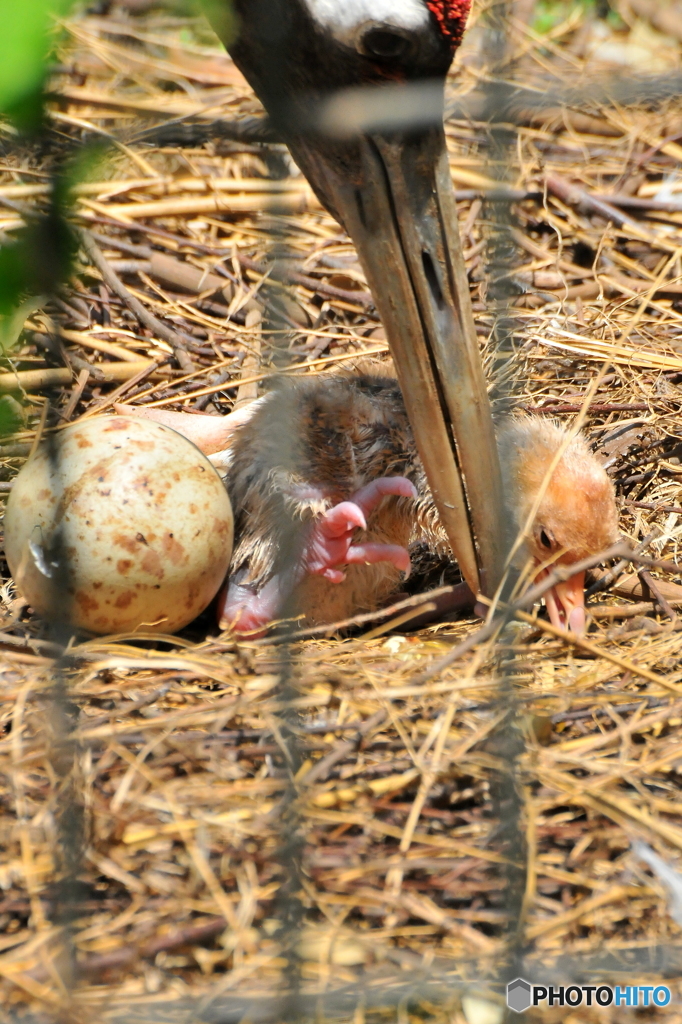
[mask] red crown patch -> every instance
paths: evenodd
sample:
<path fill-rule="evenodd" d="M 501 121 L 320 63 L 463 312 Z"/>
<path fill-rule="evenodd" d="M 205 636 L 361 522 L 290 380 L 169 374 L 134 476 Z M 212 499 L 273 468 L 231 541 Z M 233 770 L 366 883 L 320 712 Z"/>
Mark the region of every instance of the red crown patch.
<path fill-rule="evenodd" d="M 461 42 L 467 18 L 471 4 L 471 0 L 426 0 L 426 5 L 436 20 L 442 33 L 448 41 L 454 50 Z"/>

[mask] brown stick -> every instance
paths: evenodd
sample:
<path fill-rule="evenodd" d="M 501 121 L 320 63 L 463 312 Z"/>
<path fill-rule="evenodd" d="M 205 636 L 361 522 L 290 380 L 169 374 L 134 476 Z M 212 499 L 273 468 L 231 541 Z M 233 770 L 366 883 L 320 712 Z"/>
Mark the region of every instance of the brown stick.
<path fill-rule="evenodd" d="M 0 393 L 21 390 L 29 391 L 52 387 L 64 386 L 70 384 L 74 378 L 71 370 L 67 368 L 44 369 L 20 371 L 0 374 Z M 143 369 L 150 368 L 152 373 L 158 368 L 158 364 L 150 360 L 140 360 L 135 362 L 105 363 L 97 364 L 96 368 L 100 373 L 102 382 L 115 382 L 126 381 L 137 374 Z"/>
<path fill-rule="evenodd" d="M 348 359 L 358 359 L 358 352 L 351 352 L 333 356 L 315 359 L 285 367 L 278 371 L 263 371 L 251 378 L 257 380 L 263 380 L 282 375 L 296 374 L 302 371 L 309 371 L 314 368 L 322 366 L 327 366 L 340 363 Z M 193 392 L 184 393 L 180 396 L 174 395 L 159 399 L 149 403 L 149 407 L 159 407 L 166 404 L 173 404 L 181 399 L 186 401 L 197 398 L 207 394 L 212 394 L 233 386 L 234 384 L 223 382 L 216 384 L 208 385 Z M 372 350 L 371 354 L 387 351 L 387 346 L 383 344 Z M 249 381 L 242 379 L 241 384 L 245 384 Z M 146 394 L 138 397 L 141 399 L 146 398 Z"/>
<path fill-rule="evenodd" d="M 631 575 L 614 583 L 608 584 L 608 589 L 614 594 L 632 599 L 650 600 L 649 585 L 643 582 L 639 576 Z M 682 586 L 662 580 L 656 580 L 655 585 L 669 606 L 675 606 L 682 607 Z M 609 577 L 610 573 L 602 570 L 594 569 L 591 575 L 599 580 Z"/>
<path fill-rule="evenodd" d="M 284 271 L 282 275 L 283 280 L 303 286 L 309 290 L 331 298 L 336 298 L 354 304 L 369 307 L 374 306 L 374 300 L 371 293 L 362 291 L 352 291 L 335 287 L 317 279 L 294 271 Z M 240 263 L 244 268 L 262 275 L 267 274 L 267 268 L 255 261 L 239 254 L 238 258 Z"/>
<path fill-rule="evenodd" d="M 650 405 L 643 403 L 590 403 L 587 413 L 598 413 L 646 411 L 650 410 Z M 524 406 L 524 410 L 537 414 L 545 414 L 550 415 L 562 413 L 576 413 L 582 411 L 584 405 L 576 404 L 558 403 L 538 406 Z"/>
<path fill-rule="evenodd" d="M 575 207 L 582 213 L 595 213 L 622 226 L 627 226 L 642 232 L 641 226 L 635 219 L 628 216 L 606 201 L 593 195 L 578 185 L 567 180 L 556 174 L 546 175 L 546 184 L 549 191 L 567 204 Z"/>
<path fill-rule="evenodd" d="M 306 786 L 324 780 L 330 769 L 336 764 L 358 748 L 362 741 L 374 728 L 378 728 L 387 717 L 387 711 L 381 709 L 361 724 L 358 729 L 356 737 L 341 743 L 337 746 L 325 757 L 320 760 L 303 776 L 302 780 Z"/>
<path fill-rule="evenodd" d="M 117 359 L 130 362 L 139 361 L 140 356 L 121 346 L 106 341 L 96 336 L 80 331 L 68 330 L 53 325 L 52 331 L 36 331 L 40 334 L 57 334 L 61 338 L 87 348 L 110 355 Z"/>
<path fill-rule="evenodd" d="M 234 287 L 231 281 L 213 273 L 207 273 L 189 263 L 177 259 L 155 250 L 150 250 L 149 268 L 148 272 L 150 276 L 167 284 L 173 285 L 187 291 L 197 293 L 220 292 L 229 305 L 234 294 Z"/>
<path fill-rule="evenodd" d="M 594 570 L 593 575 L 597 577 L 597 581 L 586 591 L 587 596 L 604 591 L 611 587 L 616 580 L 620 577 L 631 560 L 626 553 L 612 568 L 604 572 Z M 656 528 L 639 542 L 635 551 L 638 553 L 645 550 L 649 543 L 659 535 L 659 530 Z"/>
<path fill-rule="evenodd" d="M 656 568 L 675 575 L 682 575 L 682 565 L 672 561 L 660 559 L 654 559 L 637 552 L 630 552 L 625 555 L 626 558 L 634 563 L 643 565 L 650 568 Z"/>
<path fill-rule="evenodd" d="M 657 512 L 661 512 L 682 514 L 682 507 L 673 505 L 660 504 L 649 502 L 645 502 L 629 499 L 624 499 L 624 503 L 631 506 Z"/>
<path fill-rule="evenodd" d="M 275 211 L 291 214 L 302 214 L 314 210 L 319 210 L 319 202 L 310 188 L 282 192 L 275 196 L 266 192 L 260 194 L 236 195 L 215 194 L 204 196 L 182 196 L 174 198 L 106 205 L 113 216 L 131 221 L 143 218 L 177 216 L 189 214 L 216 213 L 250 213 Z M 101 209 L 103 204 L 81 197 L 80 202 L 87 208 Z"/>
<path fill-rule="evenodd" d="M 645 614 L 652 611 L 654 607 L 653 601 L 644 601 L 633 604 L 623 605 L 590 605 L 587 609 L 594 620 L 607 619 L 630 618 Z"/>
<path fill-rule="evenodd" d="M 660 588 L 659 581 L 654 580 L 650 573 L 644 569 L 640 569 L 638 575 L 645 588 L 650 592 L 661 611 L 673 621 L 676 621 L 676 614 Z M 682 588 L 678 588 L 682 593 Z"/>
<path fill-rule="evenodd" d="M 207 274 L 187 263 L 145 246 L 133 246 L 103 235 L 96 235 L 97 240 L 103 245 L 110 244 L 114 248 L 118 248 L 139 259 L 150 261 L 149 274 L 153 277 L 191 292 L 222 291 L 226 301 L 230 302 L 234 293 L 234 287 L 230 281 L 215 274 Z M 282 274 L 282 279 L 293 284 L 297 284 L 326 297 L 369 307 L 373 305 L 373 297 L 369 292 L 341 289 L 311 276 L 285 270 Z M 154 233 L 169 240 L 180 241 L 185 245 L 192 244 L 196 250 L 213 254 L 224 253 L 214 247 L 204 246 L 157 229 Z M 263 276 L 267 275 L 267 266 L 240 254 L 236 257 L 243 268 Z"/>
<path fill-rule="evenodd" d="M 184 946 L 198 945 L 216 936 L 228 926 L 224 917 L 215 917 L 197 925 L 188 926 L 154 939 L 139 947 L 128 945 L 104 954 L 92 955 L 77 963 L 77 972 L 81 975 L 93 975 L 108 970 L 126 967 L 140 958 L 153 958 L 160 952 L 172 950 Z"/>
<path fill-rule="evenodd" d="M 105 281 L 139 320 L 143 324 L 170 344 L 180 367 L 187 373 L 193 372 L 195 367 L 187 352 L 187 346 L 182 337 L 175 331 L 167 327 L 144 307 L 142 303 L 133 296 L 111 268 L 94 240 L 88 231 L 80 228 L 79 233 L 83 245 L 88 256 L 100 272 Z"/>
<path fill-rule="evenodd" d="M 103 399 L 99 404 L 88 409 L 83 418 L 102 412 L 103 410 L 112 406 L 129 390 L 148 379 L 161 364 L 155 362 L 142 369 Z"/>
<path fill-rule="evenodd" d="M 71 418 L 82 395 L 90 375 L 87 369 L 81 370 L 66 407 L 61 414 L 64 421 L 68 422 Z"/>
<path fill-rule="evenodd" d="M 649 280 L 641 280 L 619 272 L 611 267 L 607 274 L 599 274 L 598 278 L 602 285 L 606 295 L 625 290 L 636 293 L 643 293 L 652 291 L 652 295 L 666 295 L 676 297 L 682 294 L 682 286 L 673 284 L 665 281 L 656 283 Z"/>
<path fill-rule="evenodd" d="M 622 206 L 628 208 L 672 213 L 677 212 L 682 212 L 682 196 L 678 201 L 671 200 L 665 201 L 614 193 L 609 194 L 598 194 L 595 198 L 618 207 Z M 679 138 L 679 132 L 677 134 L 674 138 Z"/>

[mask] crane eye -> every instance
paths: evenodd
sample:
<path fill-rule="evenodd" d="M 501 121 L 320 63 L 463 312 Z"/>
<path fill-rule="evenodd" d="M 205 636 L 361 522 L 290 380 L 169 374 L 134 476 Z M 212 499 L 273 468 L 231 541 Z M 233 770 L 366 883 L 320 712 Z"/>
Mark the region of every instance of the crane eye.
<path fill-rule="evenodd" d="M 539 542 L 546 550 L 551 551 L 555 544 L 554 539 L 550 532 L 543 528 L 541 528 L 538 535 Z"/>
<path fill-rule="evenodd" d="M 400 33 L 385 27 L 373 27 L 364 32 L 357 44 L 358 51 L 366 56 L 386 60 L 394 60 L 404 57 L 408 54 L 411 45 L 410 40 Z"/>

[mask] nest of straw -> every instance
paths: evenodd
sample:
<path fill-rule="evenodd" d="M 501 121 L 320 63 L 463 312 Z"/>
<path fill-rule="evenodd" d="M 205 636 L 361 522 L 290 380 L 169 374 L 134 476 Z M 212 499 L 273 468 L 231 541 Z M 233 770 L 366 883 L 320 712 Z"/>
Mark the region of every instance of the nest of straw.
<path fill-rule="evenodd" d="M 359 624 L 354 635 L 310 635 L 285 649 L 275 638 L 237 643 L 205 618 L 179 637 L 78 639 L 63 656 L 4 575 L 1 630 L 0 1001 L 11 1020 L 144 1021 L 269 1019 L 290 1014 L 480 1022 L 501 1019 L 501 980 L 509 970 L 538 980 L 679 981 L 682 937 L 668 886 L 631 848 L 637 839 L 678 870 L 682 859 L 682 673 L 681 586 L 675 575 L 655 566 L 644 575 L 631 565 L 594 600 L 594 625 L 586 641 L 555 636 L 541 616 L 516 622 L 486 644 L 462 644 L 478 627 L 466 618 L 405 635 L 388 623 Z M 45 308 L 29 310 L 19 345 L 4 361 L 0 402 L 17 427 L 0 450 L 0 487 L 6 494 L 33 442 L 48 388 L 65 421 L 126 402 L 222 414 L 257 392 L 274 372 L 317 374 L 366 352 L 383 359 L 385 339 L 352 246 L 277 143 L 264 142 L 253 94 L 202 22 L 126 7 L 66 23 L 52 90 L 50 145 L 37 152 L 7 145 L 0 173 L 0 228 L 9 235 L 44 202 L 64 137 L 116 140 L 75 191 L 74 220 L 88 229 L 103 260 L 97 265 L 82 251 L 73 278 Z M 557 94 L 553 107 L 519 103 L 496 129 L 478 118 L 489 34 L 480 8 L 449 84 L 447 135 L 478 330 L 495 402 L 567 419 L 580 413 L 590 383 L 603 371 L 586 414 L 586 431 L 617 481 L 623 532 L 656 561 L 675 561 L 682 524 L 680 405 L 682 401 L 682 183 L 678 176 L 682 105 L 662 79 L 645 102 L 620 102 L 623 83 L 592 89 L 594 16 L 572 10 L 542 38 L 523 20 L 523 4 L 508 28 L 514 89 Z M 218 111 L 229 127 L 200 145 L 134 141 L 147 127 L 184 117 L 204 127 Z M 640 21 L 634 2 L 610 41 L 630 47 Z M 251 312 L 263 296 L 279 303 L 286 333 Z M 273 236 L 287 241 L 287 263 L 274 274 L 269 255 Z M 665 36 L 671 77 L 679 66 L 679 40 Z M 135 297 L 166 331 L 134 314 L 126 296 Z M 597 1018 L 574 1010 L 573 1024 Z"/>

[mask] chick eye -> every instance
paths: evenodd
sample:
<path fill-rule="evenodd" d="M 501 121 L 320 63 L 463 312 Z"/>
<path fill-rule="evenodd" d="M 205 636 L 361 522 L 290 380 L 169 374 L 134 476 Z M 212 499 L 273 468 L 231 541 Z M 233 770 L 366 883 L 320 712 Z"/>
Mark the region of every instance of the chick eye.
<path fill-rule="evenodd" d="M 403 35 L 385 28 L 374 27 L 364 33 L 358 43 L 358 50 L 366 56 L 382 59 L 396 59 L 406 56 L 410 48 L 410 40 Z"/>
<path fill-rule="evenodd" d="M 542 528 L 538 535 L 540 543 L 546 550 L 550 551 L 554 546 L 554 539 L 550 533 L 546 529 Z"/>

